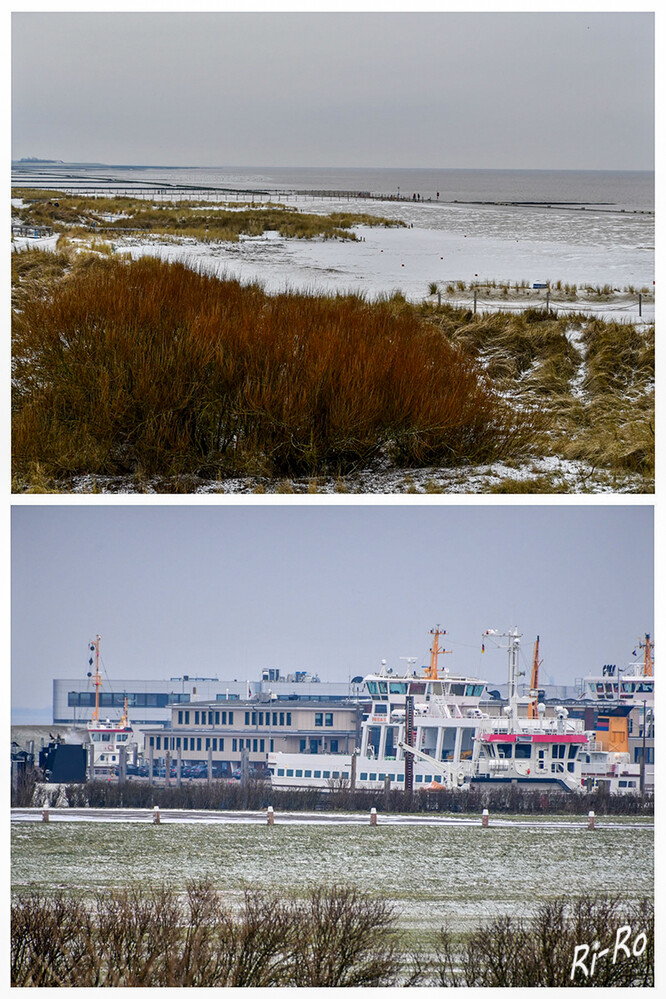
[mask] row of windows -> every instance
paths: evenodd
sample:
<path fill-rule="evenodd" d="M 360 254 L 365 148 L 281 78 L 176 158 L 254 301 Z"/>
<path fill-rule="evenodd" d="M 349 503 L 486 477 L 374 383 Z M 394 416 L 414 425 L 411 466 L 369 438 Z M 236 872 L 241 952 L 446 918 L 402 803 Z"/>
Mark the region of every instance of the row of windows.
<path fill-rule="evenodd" d="M 316 739 L 310 739 L 310 753 L 317 753 L 320 749 L 322 742 L 321 737 Z M 339 739 L 328 739 L 329 746 L 328 751 L 333 754 L 338 753 L 339 749 Z M 300 752 L 307 752 L 307 739 L 300 739 Z"/>
<path fill-rule="evenodd" d="M 234 711 L 228 710 L 178 710 L 178 725 L 184 725 L 234 725 Z M 253 711 L 249 710 L 244 712 L 245 726 L 274 727 L 290 727 L 292 723 L 292 711 Z M 325 713 L 325 726 L 333 726 L 333 713 Z M 316 713 L 315 718 L 315 725 L 324 725 L 322 713 Z"/>
<path fill-rule="evenodd" d="M 272 726 L 292 726 L 292 712 L 288 711 L 245 711 L 245 726 L 271 726 L 271 715 L 272 717 Z"/>
<path fill-rule="evenodd" d="M 332 779 L 349 779 L 349 773 L 336 771 L 324 770 L 307 770 L 288 768 L 278 768 L 277 772 L 278 776 L 297 777 Z"/>
<path fill-rule="evenodd" d="M 340 771 L 281 768 L 277 768 L 277 776 L 329 779 L 349 779 L 349 773 Z M 360 781 L 384 781 L 387 777 L 394 782 L 404 782 L 404 773 L 394 774 L 364 772 L 360 773 Z M 418 774 L 414 777 L 415 783 L 430 783 L 438 779 L 429 774 Z"/>
<path fill-rule="evenodd" d="M 169 704 L 189 702 L 190 694 L 174 693 L 134 693 L 100 692 L 99 697 L 100 707 L 110 707 L 123 708 L 125 697 L 127 697 L 128 707 L 165 707 Z M 69 691 L 68 696 L 68 707 L 93 707 L 95 703 L 95 692 L 83 692 Z"/>
<path fill-rule="evenodd" d="M 439 696 L 482 697 L 485 684 L 457 683 L 444 684 L 440 681 L 427 684 L 422 681 L 412 681 L 408 683 L 404 681 L 392 681 L 367 681 L 368 692 L 374 697 L 385 697 L 389 694 L 406 694 L 408 690 L 411 695 L 423 695 L 427 693 Z"/>
<path fill-rule="evenodd" d="M 149 736 L 149 746 L 157 750 L 177 750 L 181 748 L 185 751 L 224 751 L 224 738 L 212 737 L 195 737 Z M 266 752 L 266 742 L 269 742 L 269 751 L 273 751 L 273 739 L 267 740 L 263 738 L 232 738 L 231 743 L 231 752 L 237 752 L 244 749 L 254 752 Z"/>
<path fill-rule="evenodd" d="M 230 711 L 182 710 L 178 710 L 178 725 L 189 725 L 191 716 L 195 725 L 225 725 L 227 724 L 232 725 L 234 721 L 234 712 Z"/>

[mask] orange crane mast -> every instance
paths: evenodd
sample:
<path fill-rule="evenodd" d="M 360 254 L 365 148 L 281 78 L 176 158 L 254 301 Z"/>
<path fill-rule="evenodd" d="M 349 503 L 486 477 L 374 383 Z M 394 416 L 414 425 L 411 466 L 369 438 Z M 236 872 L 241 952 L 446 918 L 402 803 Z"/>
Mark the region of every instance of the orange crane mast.
<path fill-rule="evenodd" d="M 446 635 L 446 630 L 440 630 L 438 625 L 435 629 L 431 629 L 431 633 L 434 637 L 433 644 L 431 650 L 431 656 L 430 665 L 425 670 L 425 677 L 432 680 L 438 679 L 438 656 L 442 654 L 450 654 L 452 650 L 439 649 L 438 644 L 439 635 Z"/>
<path fill-rule="evenodd" d="M 538 686 L 539 668 L 542 663 L 539 659 L 539 636 L 537 636 L 534 648 L 530 688 L 530 696 L 533 698 L 528 705 L 528 717 L 535 719 L 539 717 L 538 712 Z"/>

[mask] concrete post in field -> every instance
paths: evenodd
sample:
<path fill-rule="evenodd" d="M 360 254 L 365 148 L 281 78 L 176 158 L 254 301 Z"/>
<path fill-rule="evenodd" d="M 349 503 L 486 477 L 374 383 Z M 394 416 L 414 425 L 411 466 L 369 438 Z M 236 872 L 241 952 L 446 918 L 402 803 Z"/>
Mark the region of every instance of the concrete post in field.
<path fill-rule="evenodd" d="M 594 830 L 595 826 L 595 813 L 592 809 L 588 813 L 588 827 L 587 825 L 588 830 Z"/>
<path fill-rule="evenodd" d="M 477 290 L 475 287 L 474 292 L 474 300 L 473 311 L 475 315 L 477 311 Z"/>
<path fill-rule="evenodd" d="M 489 825 L 489 812 L 487 808 L 484 808 L 482 812 L 482 827 L 486 829 Z"/>
<path fill-rule="evenodd" d="M 642 295 L 640 292 L 638 296 L 639 306 L 638 313 L 640 318 L 642 315 Z"/>
<path fill-rule="evenodd" d="M 182 768 L 182 749 L 180 743 L 177 748 L 177 763 L 176 786 L 181 788 L 182 778 L 181 772 Z"/>
<path fill-rule="evenodd" d="M 388 811 L 389 799 L 390 793 L 391 779 L 390 775 L 386 775 L 384 779 L 384 792 L 385 806 Z"/>
<path fill-rule="evenodd" d="M 270 826 L 274 825 L 274 811 L 273 806 L 268 806 L 267 813 L 267 824 Z"/>
<path fill-rule="evenodd" d="M 165 787 L 170 787 L 170 776 L 171 756 L 170 751 L 167 750 L 165 760 Z"/>
<path fill-rule="evenodd" d="M 88 751 L 87 755 L 88 759 L 87 764 L 87 779 L 92 782 L 95 778 L 94 763 L 94 757 L 95 753 L 94 746 L 91 742 L 88 747 Z"/>
<path fill-rule="evenodd" d="M 42 821 L 45 822 L 49 822 L 49 809 L 48 805 L 44 807 L 42 814 Z"/>
<path fill-rule="evenodd" d="M 125 783 L 127 780 L 127 747 L 122 745 L 119 749 L 119 783 Z"/>
<path fill-rule="evenodd" d="M 371 807 L 370 818 L 370 823 L 373 827 L 377 825 L 377 812 L 375 807 Z"/>
<path fill-rule="evenodd" d="M 132 764 L 134 767 L 138 767 L 138 744 L 134 742 L 132 749 Z"/>
<path fill-rule="evenodd" d="M 160 824 L 161 820 L 159 805 L 155 805 L 153 815 L 153 824 Z"/>
<path fill-rule="evenodd" d="M 548 290 L 547 289 L 546 296 L 546 311 L 549 312 L 550 291 Z"/>
<path fill-rule="evenodd" d="M 212 746 L 210 742 L 208 752 L 207 775 L 207 780 L 208 784 L 212 784 L 213 769 Z"/>
<path fill-rule="evenodd" d="M 154 749 L 153 745 L 149 745 L 149 784 L 152 785 L 154 780 L 153 776 L 154 756 Z"/>
<path fill-rule="evenodd" d="M 353 792 L 356 788 L 357 758 L 356 752 L 353 752 L 351 758 L 350 786 L 350 787 Z"/>

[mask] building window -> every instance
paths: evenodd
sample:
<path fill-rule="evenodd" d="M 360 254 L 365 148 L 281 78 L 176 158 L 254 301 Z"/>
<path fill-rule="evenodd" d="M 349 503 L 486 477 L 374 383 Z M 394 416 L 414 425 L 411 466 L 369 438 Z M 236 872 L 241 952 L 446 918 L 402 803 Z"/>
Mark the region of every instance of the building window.
<path fill-rule="evenodd" d="M 185 724 L 189 726 L 190 720 L 190 711 L 186 709 L 185 714 Z"/>
<path fill-rule="evenodd" d="M 264 721 L 264 712 L 260 710 L 259 715 L 259 725 L 263 727 Z"/>
<path fill-rule="evenodd" d="M 286 722 L 287 726 L 291 726 L 292 722 L 292 719 L 291 712 L 287 712 L 286 715 Z"/>
<path fill-rule="evenodd" d="M 229 719 L 229 725 L 233 725 L 234 718 L 234 714 L 233 711 L 229 711 L 228 717 Z"/>
<path fill-rule="evenodd" d="M 232 752 L 237 752 L 237 739 L 233 737 L 232 742 Z"/>
<path fill-rule="evenodd" d="M 154 747 L 154 738 L 155 737 L 151 736 L 149 738 L 149 745 L 150 747 Z"/>
<path fill-rule="evenodd" d="M 200 724 L 200 713 L 198 710 L 194 712 L 194 724 L 196 725 Z"/>
<path fill-rule="evenodd" d="M 258 740 L 255 738 L 253 741 L 252 751 L 256 753 L 258 750 Z"/>
<path fill-rule="evenodd" d="M 248 726 L 250 725 L 250 712 L 246 710 L 245 715 L 245 725 Z"/>
<path fill-rule="evenodd" d="M 279 724 L 280 726 L 284 726 L 284 712 L 280 712 L 279 715 Z"/>
<path fill-rule="evenodd" d="M 251 724 L 256 727 L 257 721 L 257 712 L 253 710 L 251 717 Z"/>
<path fill-rule="evenodd" d="M 159 737 L 156 737 L 156 748 L 159 750 L 161 747 L 161 737 L 157 736 Z"/>
<path fill-rule="evenodd" d="M 269 741 L 269 751 L 272 752 L 274 751 L 274 740 L 271 738 Z"/>
<path fill-rule="evenodd" d="M 278 717 L 277 712 L 274 711 L 272 715 L 272 722 L 273 726 L 277 726 L 278 723 L 277 718 Z"/>
<path fill-rule="evenodd" d="M 328 728 L 333 726 L 333 713 L 327 712 L 325 715 L 325 724 Z"/>
<path fill-rule="evenodd" d="M 323 713 L 321 712 L 316 712 L 315 715 L 315 727 L 322 727 L 323 725 Z"/>
<path fill-rule="evenodd" d="M 302 739 L 300 740 L 299 751 L 301 752 L 305 752 L 306 748 L 306 739 Z"/>
<path fill-rule="evenodd" d="M 220 724 L 220 713 L 221 712 L 217 711 L 215 713 L 215 724 L 218 725 Z"/>
<path fill-rule="evenodd" d="M 205 750 L 208 751 L 211 747 L 211 742 L 210 738 L 206 738 L 205 743 Z"/>
<path fill-rule="evenodd" d="M 178 724 L 182 726 L 183 720 L 183 711 L 179 709 L 178 714 Z"/>
<path fill-rule="evenodd" d="M 201 739 L 200 737 L 196 739 L 197 743 L 197 747 L 196 745 L 197 751 L 201 751 Z"/>
<path fill-rule="evenodd" d="M 330 742 L 330 752 L 333 753 L 338 753 L 338 739 L 331 739 Z"/>

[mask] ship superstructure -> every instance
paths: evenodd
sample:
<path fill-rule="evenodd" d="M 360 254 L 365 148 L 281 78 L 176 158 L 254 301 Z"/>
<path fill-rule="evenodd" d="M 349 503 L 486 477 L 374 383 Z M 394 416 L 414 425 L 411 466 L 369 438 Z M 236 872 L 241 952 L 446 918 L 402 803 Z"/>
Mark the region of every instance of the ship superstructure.
<path fill-rule="evenodd" d="M 129 720 L 127 699 L 125 696 L 123 713 L 119 720 L 100 719 L 100 689 L 102 682 L 99 666 L 101 637 L 97 635 L 94 641 L 89 644 L 89 665 L 91 669 L 88 675 L 95 689 L 95 705 L 91 720 L 88 724 L 88 735 L 93 748 L 93 764 L 95 778 L 109 776 L 115 773 L 119 765 L 121 748 L 128 749 L 133 746 L 133 729 Z"/>

